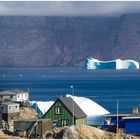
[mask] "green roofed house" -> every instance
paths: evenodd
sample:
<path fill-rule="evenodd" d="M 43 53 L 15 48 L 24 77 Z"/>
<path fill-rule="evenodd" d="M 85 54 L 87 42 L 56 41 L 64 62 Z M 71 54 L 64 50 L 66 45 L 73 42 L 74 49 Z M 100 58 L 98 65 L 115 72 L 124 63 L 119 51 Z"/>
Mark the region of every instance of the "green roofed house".
<path fill-rule="evenodd" d="M 50 119 L 52 120 L 53 127 L 54 126 L 60 127 L 65 126 L 69 126 L 74 124 L 75 125 L 81 125 L 86 124 L 86 117 L 87 117 L 86 115 L 73 99 L 70 97 L 59 97 L 55 102 L 44 115 L 43 118 Z"/>

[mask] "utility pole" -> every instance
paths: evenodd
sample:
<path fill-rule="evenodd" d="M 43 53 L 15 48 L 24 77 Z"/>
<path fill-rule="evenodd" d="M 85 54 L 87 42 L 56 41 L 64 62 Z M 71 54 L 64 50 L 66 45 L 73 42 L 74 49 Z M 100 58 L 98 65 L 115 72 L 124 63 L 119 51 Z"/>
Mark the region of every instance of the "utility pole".
<path fill-rule="evenodd" d="M 70 87 L 72 90 L 72 96 L 74 97 L 74 86 L 72 84 Z M 74 99 L 73 100 L 73 126 L 74 124 Z"/>
<path fill-rule="evenodd" d="M 119 115 L 118 117 L 119 113 L 119 103 L 117 99 L 117 130 L 116 130 L 118 134 L 119 122 L 118 120 L 120 119 L 118 119 Z"/>
<path fill-rule="evenodd" d="M 28 95 L 28 99 L 30 99 L 29 95 L 30 97 L 30 89 L 29 88 L 27 89 Z"/>
<path fill-rule="evenodd" d="M 28 95 L 27 94 L 28 98 L 27 96 L 28 100 L 27 103 L 29 107 L 31 107 L 29 102 L 30 100 L 30 89 L 29 88 L 27 89 Z"/>

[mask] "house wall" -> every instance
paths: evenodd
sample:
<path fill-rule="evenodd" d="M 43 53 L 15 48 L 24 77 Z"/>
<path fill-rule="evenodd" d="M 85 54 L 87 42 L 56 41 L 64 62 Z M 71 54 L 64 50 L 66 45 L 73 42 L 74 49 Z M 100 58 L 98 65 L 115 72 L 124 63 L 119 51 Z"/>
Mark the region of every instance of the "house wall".
<path fill-rule="evenodd" d="M 39 121 L 35 127 L 32 133 L 32 135 L 38 134 L 39 135 L 45 134 L 46 132 L 51 130 L 52 129 L 51 124 L 51 120 L 46 120 L 44 121 Z M 22 120 L 23 121 L 15 121 L 14 124 L 14 129 L 17 130 L 15 129 L 25 131 L 29 130 L 36 121 L 32 121 L 31 119 L 31 121 L 25 120 L 26 121 Z M 29 133 L 29 132 L 30 131 L 26 132 Z"/>
<path fill-rule="evenodd" d="M 117 116 L 113 116 L 111 117 L 106 117 L 106 119 L 110 119 L 111 120 L 110 123 L 112 125 L 117 125 Z M 119 129 L 120 128 L 124 128 L 124 121 L 120 115 L 118 118 Z"/>
<path fill-rule="evenodd" d="M 124 122 L 125 120 L 125 126 L 124 130 L 126 134 L 129 134 L 140 135 L 140 119 L 130 119 L 126 120 L 125 118 Z"/>
<path fill-rule="evenodd" d="M 2 104 L 1 103 L 0 108 L 1 113 L 14 113 L 19 112 L 19 104 L 12 104 L 8 105 Z"/>
<path fill-rule="evenodd" d="M 29 100 L 29 96 L 27 92 L 22 92 L 24 93 L 17 93 L 9 95 L 0 95 L 0 101 L 6 100 L 7 99 L 12 101 L 19 102 L 28 101 Z"/>
<path fill-rule="evenodd" d="M 47 120 L 49 121 L 42 122 L 42 127 L 41 131 L 42 129 L 42 134 L 45 134 L 47 131 L 52 130 L 52 124 L 51 120 Z"/>
<path fill-rule="evenodd" d="M 45 118 L 53 120 L 58 120 L 57 126 L 60 127 L 62 126 L 62 120 L 68 120 L 68 125 L 72 125 L 73 123 L 73 119 L 71 114 L 69 114 L 71 113 L 67 111 L 58 100 L 53 106 L 51 109 L 52 110 L 48 110 L 50 111 L 42 117 Z M 63 113 L 58 115 L 56 114 L 55 113 L 55 107 L 59 107 L 57 106 L 61 107 L 62 112 Z"/>
<path fill-rule="evenodd" d="M 14 125 L 14 121 L 17 120 L 19 120 L 19 112 L 15 113 L 9 113 L 8 116 L 8 124 L 10 125 Z"/>
<path fill-rule="evenodd" d="M 21 102 L 26 101 L 28 101 L 29 97 L 28 93 L 26 92 L 22 92 L 24 93 L 19 93 L 15 95 L 17 96 L 14 96 L 13 101 Z"/>
<path fill-rule="evenodd" d="M 78 125 L 85 125 L 86 123 L 86 118 L 79 118 L 81 119 L 76 119 L 75 124 Z"/>
<path fill-rule="evenodd" d="M 19 119 L 19 113 L 4 113 L 2 114 L 1 115 L 1 119 L 5 121 L 10 125 L 13 125 L 14 121 Z"/>

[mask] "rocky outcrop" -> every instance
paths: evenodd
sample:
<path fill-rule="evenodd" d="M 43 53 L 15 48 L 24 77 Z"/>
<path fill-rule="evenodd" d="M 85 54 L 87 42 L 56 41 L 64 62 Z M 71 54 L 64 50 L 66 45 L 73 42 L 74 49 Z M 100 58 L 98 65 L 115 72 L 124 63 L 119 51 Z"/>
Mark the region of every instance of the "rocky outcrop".
<path fill-rule="evenodd" d="M 20 120 L 24 119 L 28 119 L 37 118 L 37 114 L 35 110 L 30 108 L 24 107 L 22 107 L 20 111 L 19 118 Z"/>
<path fill-rule="evenodd" d="M 45 138 L 49 138 L 62 139 L 136 139 L 137 137 L 131 135 L 121 134 L 117 134 L 106 131 L 104 131 L 100 129 L 90 126 L 85 125 L 83 126 L 78 126 L 64 127 L 61 129 L 62 128 L 57 128 L 53 129 L 53 131 L 47 133 Z"/>

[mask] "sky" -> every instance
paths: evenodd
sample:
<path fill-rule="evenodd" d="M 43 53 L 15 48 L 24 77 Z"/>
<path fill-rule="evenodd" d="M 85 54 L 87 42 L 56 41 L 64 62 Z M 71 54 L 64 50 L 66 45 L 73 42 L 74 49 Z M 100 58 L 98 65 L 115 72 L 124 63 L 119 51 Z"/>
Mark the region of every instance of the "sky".
<path fill-rule="evenodd" d="M 20 1 L 22 2 L 16 1 L 1 1 L 0 4 L 0 15 L 37 15 L 56 16 L 119 16 L 123 14 L 130 13 L 140 13 L 140 1 L 96 1 L 41 1 Z"/>

